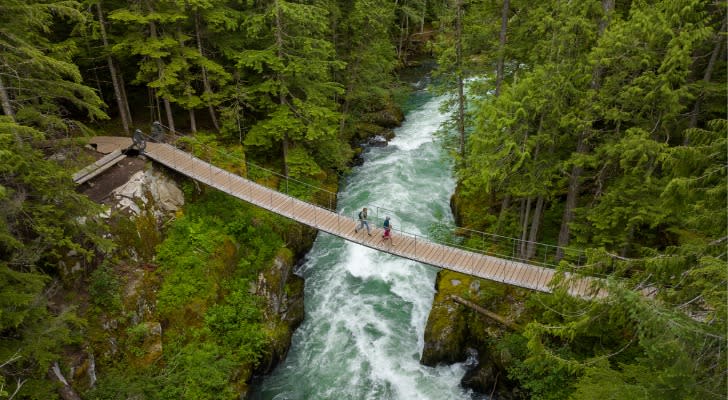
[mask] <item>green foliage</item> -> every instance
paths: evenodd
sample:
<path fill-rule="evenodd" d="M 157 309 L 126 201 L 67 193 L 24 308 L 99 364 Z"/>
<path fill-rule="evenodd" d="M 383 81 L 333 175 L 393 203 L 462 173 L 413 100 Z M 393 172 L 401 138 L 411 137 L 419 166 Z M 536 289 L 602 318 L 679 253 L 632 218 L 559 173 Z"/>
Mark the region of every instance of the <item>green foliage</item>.
<path fill-rule="evenodd" d="M 133 354 L 134 356 L 139 357 L 143 356 L 145 353 L 143 346 L 146 338 L 149 333 L 149 329 L 145 323 L 141 323 L 130 327 L 126 329 L 127 338 L 125 342 L 125 348 Z"/>
<path fill-rule="evenodd" d="M 252 80 L 251 90 L 259 95 L 255 97 L 255 107 L 267 115 L 252 126 L 244 141 L 245 145 L 267 150 L 279 145 L 286 149 L 289 142 L 299 148 L 298 152 L 316 154 L 317 143 L 337 140 L 337 128 L 340 117 L 333 97 L 342 93 L 341 85 L 332 79 L 331 72 L 343 68 L 343 63 L 335 59 L 334 49 L 327 36 L 329 32 L 327 17 L 329 11 L 321 5 L 276 0 L 263 4 L 261 9 L 248 16 L 243 24 L 248 33 L 249 39 L 255 41 L 255 47 L 240 53 L 237 63 Z M 315 174 L 318 169 L 301 171 L 309 176 Z M 284 151 L 284 163 L 288 165 L 290 155 Z"/>
<path fill-rule="evenodd" d="M 714 66 L 708 62 L 713 51 L 721 51 L 716 41 L 725 10 L 710 3 L 691 1 L 616 4 L 607 21 L 602 21 L 601 2 L 527 4 L 515 1 L 510 4 L 515 16 L 509 20 L 505 86 L 497 98 L 484 91 L 493 78 L 483 76 L 484 85 L 474 87 L 477 98 L 476 119 L 464 168 L 458 170 L 461 185 L 457 204 L 469 226 L 495 226 L 512 235 L 523 235 L 524 200 L 542 195 L 547 202 L 542 223 L 545 241 L 554 241 L 560 221 L 554 217 L 564 211 L 564 196 L 570 189 L 568 171 L 580 173 L 575 219 L 570 223 L 572 242 L 589 249 L 585 272 L 612 277 L 603 284 L 609 296 L 587 302 L 571 298 L 560 289 L 552 296 L 532 295 L 526 313 L 535 317 L 522 334 L 502 344 L 513 357 L 508 372 L 534 398 L 719 398 L 724 392 L 726 363 L 722 355 L 726 328 L 726 197 L 726 150 L 725 94 L 712 91 L 716 85 L 725 87 L 725 71 L 725 60 L 713 57 Z M 466 35 L 496 30 L 495 9 L 477 8 L 493 21 L 491 27 L 464 26 Z M 479 49 L 472 59 L 494 62 L 495 56 Z M 451 61 L 452 53 L 444 52 L 440 56 Z"/>
<path fill-rule="evenodd" d="M 175 373 L 169 376 L 169 380 L 165 382 L 159 393 L 159 399 L 203 399 L 207 400 L 226 399 L 234 399 L 239 396 L 230 385 L 231 376 L 237 365 L 234 360 L 227 356 L 228 349 L 217 345 L 212 342 L 205 342 L 201 343 L 192 343 L 185 346 L 169 360 L 170 367 Z"/>
<path fill-rule="evenodd" d="M 210 332 L 225 348 L 234 349 L 235 359 L 247 364 L 255 364 L 259 360 L 266 348 L 269 339 L 263 324 L 263 315 L 260 302 L 248 293 L 248 282 L 244 280 L 237 280 L 231 286 L 231 291 L 226 297 L 225 304 L 217 304 L 209 309 L 205 316 L 205 325 Z"/>
<path fill-rule="evenodd" d="M 156 260 L 160 266 L 155 273 L 159 276 L 161 285 L 158 291 L 156 312 L 163 322 L 163 356 L 158 364 L 142 366 L 127 359 L 134 367 L 128 371 L 113 370 L 100 376 L 97 387 L 87 395 L 93 399 L 112 399 L 138 396 L 159 399 L 234 399 L 240 394 L 241 376 L 247 378 L 246 371 L 250 371 L 269 350 L 274 333 L 265 323 L 262 300 L 250 292 L 250 286 L 262 269 L 268 266 L 284 244 L 280 236 L 291 224 L 218 191 L 206 191 L 195 202 L 187 204 L 184 211 L 171 225 L 163 243 L 159 246 Z M 149 329 L 146 321 L 124 327 L 125 349 L 131 359 L 145 356 Z M 102 271 L 97 273 L 98 287 L 112 286 Z"/>
<path fill-rule="evenodd" d="M 92 272 L 89 278 L 89 294 L 91 303 L 100 309 L 110 312 L 120 311 L 121 307 L 120 284 L 117 276 L 107 263 L 103 263 Z"/>
<path fill-rule="evenodd" d="M 12 99 L 12 112 L 3 109 L 5 115 L 15 115 L 15 119 L 23 125 L 39 127 L 44 133 L 52 135 L 67 135 L 73 128 L 84 128 L 82 123 L 60 116 L 70 108 L 86 113 L 86 117 L 91 120 L 108 118 L 103 110 L 105 106 L 94 90 L 83 84 L 81 74 L 71 58 L 77 52 L 74 41 L 55 40 L 49 35 L 54 25 L 64 21 L 77 22 L 84 18 L 77 1 L 29 1 L 7 0 L 0 5 L 0 46 L 3 50 L 0 55 L 0 90 Z"/>
<path fill-rule="evenodd" d="M 185 218 L 177 221 L 171 229 L 168 237 L 159 248 L 157 260 L 162 268 L 160 272 L 164 274 L 164 283 L 160 290 L 157 298 L 159 310 L 162 315 L 170 313 L 181 308 L 185 305 L 191 306 L 191 299 L 199 299 L 205 303 L 215 298 L 213 275 L 209 272 L 224 268 L 221 258 L 214 257 L 228 238 L 213 225 L 216 221 L 204 221 Z"/>
<path fill-rule="evenodd" d="M 0 289 L 0 358 L 2 365 L 0 373 L 6 383 L 25 382 L 17 396 L 44 398 L 49 395 L 49 386 L 43 378 L 50 364 L 59 358 L 63 346 L 77 342 L 79 333 L 84 322 L 77 317 L 73 307 L 59 307 L 53 311 L 49 310 L 46 288 L 48 284 L 58 285 L 58 261 L 73 251 L 84 261 L 90 260 L 97 250 L 107 253 L 113 246 L 102 237 L 103 226 L 96 218 L 100 211 L 90 200 L 76 192 L 69 172 L 38 150 L 45 140 L 84 132 L 83 124 L 73 120 L 78 113 L 91 120 L 106 118 L 101 101 L 92 89 L 83 84 L 79 70 L 71 60 L 75 49 L 73 41 L 51 40 L 51 31 L 60 20 L 77 21 L 83 16 L 76 1 L 16 1 L 0 3 L 0 96 L 3 100 L 0 121 Z"/>
<path fill-rule="evenodd" d="M 105 372 L 94 389 L 85 395 L 91 400 L 120 400 L 132 397 L 163 400 L 184 399 L 236 399 L 236 394 L 228 382 L 236 366 L 223 349 L 210 341 L 185 345 L 173 350 L 165 361 L 168 367 L 164 368 L 153 366 L 142 369 L 121 369 L 113 368 Z"/>

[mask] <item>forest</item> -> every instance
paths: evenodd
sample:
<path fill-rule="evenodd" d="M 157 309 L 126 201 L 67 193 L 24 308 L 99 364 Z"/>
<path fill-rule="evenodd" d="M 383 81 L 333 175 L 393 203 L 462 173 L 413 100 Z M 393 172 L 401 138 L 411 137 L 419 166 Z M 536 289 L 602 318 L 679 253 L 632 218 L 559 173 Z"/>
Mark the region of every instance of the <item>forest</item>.
<path fill-rule="evenodd" d="M 251 374 L 271 352 L 271 337 L 282 336 L 277 327 L 265 327 L 261 302 L 242 288 L 280 254 L 293 224 L 185 182 L 185 193 L 195 200 L 164 233 L 125 243 L 110 239 L 109 232 L 135 231 L 148 222 L 98 219 L 102 207 L 77 191 L 71 178 L 83 159 L 51 157 L 93 135 L 129 136 L 159 120 L 167 130 L 202 140 L 299 180 L 334 187 L 351 166 L 362 141 L 396 125 L 397 103 L 408 90 L 397 74 L 429 58 L 436 60 L 431 90 L 448 96 L 446 107 L 452 116 L 439 135 L 454 159 L 458 186 L 451 202 L 460 227 L 522 239 L 521 257 L 535 257 L 534 242 L 584 249 L 588 257 L 578 273 L 601 277 L 609 296 L 598 300 L 572 299 L 558 283 L 554 295 L 533 294 L 524 303 L 530 317 L 522 331 L 509 333 L 493 345 L 512 355 L 507 376 L 533 399 L 721 399 L 728 395 L 726 344 L 728 304 L 728 147 L 726 2 L 717 0 L 498 0 L 0 0 L 0 399 L 74 398 L 50 377 L 72 350 L 102 343 L 97 326 L 109 313 L 125 313 L 114 264 L 153 264 L 158 267 L 157 314 L 173 328 L 166 332 L 163 360 L 144 366 L 133 354 L 146 326 L 126 321 L 123 335 L 131 356 L 99 357 L 96 387 L 76 387 L 82 398 L 237 399 Z M 69 276 L 60 267 L 71 255 L 82 264 L 83 273 Z M 554 255 L 563 270 L 574 270 L 562 253 Z M 73 296 L 81 290 L 93 294 L 92 301 Z M 203 282 L 193 276 L 212 270 Z"/>

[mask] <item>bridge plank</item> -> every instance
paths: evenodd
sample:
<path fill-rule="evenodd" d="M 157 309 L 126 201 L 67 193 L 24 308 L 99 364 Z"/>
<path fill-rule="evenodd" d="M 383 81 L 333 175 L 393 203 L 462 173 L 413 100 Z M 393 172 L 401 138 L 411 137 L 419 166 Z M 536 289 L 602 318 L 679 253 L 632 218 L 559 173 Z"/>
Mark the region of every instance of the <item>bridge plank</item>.
<path fill-rule="evenodd" d="M 356 221 L 351 217 L 338 214 L 271 189 L 215 166 L 188 153 L 163 143 L 147 143 L 144 153 L 147 157 L 196 180 L 258 206 L 356 243 L 435 266 L 487 279 L 541 291 L 550 292 L 549 284 L 554 275 L 554 270 L 547 268 L 503 258 L 486 255 L 429 241 L 422 237 L 409 235 L 401 231 L 386 243 L 381 237 L 383 230 L 378 227 L 373 227 L 371 237 L 361 232 L 356 235 L 353 231 Z M 91 139 L 90 143 L 107 153 L 131 146 L 131 138 L 97 137 Z M 590 296 L 592 278 L 581 278 L 572 282 L 569 292 L 578 296 Z M 596 295 L 605 295 L 602 291 Z"/>

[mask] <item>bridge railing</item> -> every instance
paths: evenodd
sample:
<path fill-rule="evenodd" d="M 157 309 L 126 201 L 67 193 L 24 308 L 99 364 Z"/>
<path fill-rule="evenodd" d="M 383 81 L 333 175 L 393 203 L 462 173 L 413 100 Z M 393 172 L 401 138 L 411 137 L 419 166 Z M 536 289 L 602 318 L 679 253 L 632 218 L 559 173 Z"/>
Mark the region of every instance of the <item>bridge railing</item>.
<path fill-rule="evenodd" d="M 278 172 L 258 165 L 245 159 L 244 155 L 229 151 L 214 148 L 192 136 L 185 136 L 166 131 L 162 137 L 156 140 L 172 145 L 180 150 L 191 153 L 200 159 L 218 167 L 222 168 L 226 165 L 237 174 L 252 181 L 280 192 L 326 209 L 336 213 L 337 204 L 337 193 L 325 189 L 312 183 L 306 182 L 292 178 Z M 154 140 L 149 135 L 143 135 L 149 140 Z"/>
<path fill-rule="evenodd" d="M 394 218 L 392 231 L 395 244 L 398 236 L 422 240 L 505 259 L 551 268 L 556 268 L 563 260 L 573 273 L 582 269 L 586 260 L 583 250 L 563 247 L 504 236 L 465 228 L 439 224 L 431 226 L 428 235 L 408 230 L 400 221 L 405 220 L 417 221 L 416 216 L 407 217 L 405 213 L 373 204 L 366 207 L 370 209 L 369 219 L 370 227 L 381 227 L 386 215 Z M 182 136 L 168 132 L 164 133 L 163 141 L 181 150 L 192 153 L 198 158 L 220 168 L 225 164 L 235 173 L 259 184 L 338 214 L 357 221 L 359 209 L 342 214 L 337 209 L 337 193 L 322 188 L 314 184 L 291 178 L 273 170 L 265 168 L 246 160 L 244 155 L 211 147 L 192 136 Z M 147 139 L 154 140 L 146 135 Z"/>
<path fill-rule="evenodd" d="M 435 224 L 429 227 L 431 231 L 426 234 L 418 233 L 407 229 L 407 225 L 399 221 L 404 220 L 417 220 L 413 216 L 408 219 L 405 213 L 379 206 L 375 204 L 366 205 L 369 211 L 369 222 L 371 226 L 381 227 L 386 216 L 394 217 L 392 231 L 394 236 L 393 241 L 397 241 L 397 236 L 404 236 L 427 241 L 495 257 L 510 260 L 551 268 L 556 268 L 563 260 L 567 265 L 572 273 L 582 270 L 587 260 L 583 249 L 570 248 L 543 243 L 531 241 L 444 224 Z M 347 213 L 347 217 L 357 220 L 359 209 Z"/>

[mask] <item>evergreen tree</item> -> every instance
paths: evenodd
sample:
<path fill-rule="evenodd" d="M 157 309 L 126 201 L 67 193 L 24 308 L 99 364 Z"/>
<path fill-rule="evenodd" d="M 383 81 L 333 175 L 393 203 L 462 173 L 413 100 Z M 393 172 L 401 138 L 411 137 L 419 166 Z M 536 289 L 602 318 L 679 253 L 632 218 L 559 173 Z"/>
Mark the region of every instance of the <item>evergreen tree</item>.
<path fill-rule="evenodd" d="M 342 116 L 340 126 L 341 133 L 349 136 L 357 130 L 356 122 L 366 118 L 365 113 L 379 110 L 384 105 L 392 102 L 390 91 L 393 85 L 393 75 L 397 62 L 393 44 L 389 41 L 389 30 L 393 24 L 395 8 L 391 1 L 382 0 L 372 1 L 358 0 L 353 2 L 340 0 L 339 13 L 334 19 L 337 58 L 345 62 L 347 67 L 338 74 L 338 80 L 345 88 L 342 98 Z"/>
<path fill-rule="evenodd" d="M 104 105 L 93 90 L 83 84 L 81 75 L 70 57 L 75 53 L 75 43 L 69 40 L 51 41 L 48 34 L 55 15 L 67 18 L 71 21 L 83 18 L 78 3 L 70 1 L 20 1 L 11 0 L 0 3 L 0 98 L 4 114 L 19 123 L 36 126 L 46 133 L 56 135 L 67 135 L 71 127 L 63 116 L 70 116 L 84 111 L 89 120 L 107 118 L 103 110 Z M 82 127 L 79 121 L 74 121 L 74 126 Z"/>
<path fill-rule="evenodd" d="M 59 137 L 79 134 L 78 128 L 84 126 L 74 118 L 85 115 L 88 120 L 105 118 L 102 103 L 93 90 L 83 84 L 78 69 L 71 59 L 75 52 L 75 42 L 58 39 L 53 33 L 54 24 L 64 18 L 70 23 L 79 23 L 83 17 L 79 3 L 68 1 L 5 1 L 0 6 L 0 89 L 4 115 L 0 117 L 0 294 L 0 373 L 7 388 L 6 395 L 46 398 L 53 397 L 52 388 L 42 378 L 60 354 L 63 345 L 71 343 L 80 323 L 71 310 L 49 310 L 46 291 L 48 283 L 58 278 L 58 262 L 71 251 L 88 261 L 97 246 L 108 249 L 101 238 L 98 224 L 90 217 L 100 211 L 85 197 L 77 194 L 68 172 L 38 149 L 40 144 Z"/>
<path fill-rule="evenodd" d="M 127 25 L 126 34 L 113 47 L 114 52 L 127 52 L 141 57 L 136 78 L 137 82 L 145 84 L 155 92 L 154 98 L 160 97 L 163 103 L 169 129 L 175 132 L 175 122 L 171 103 L 177 100 L 177 90 L 180 86 L 184 86 L 184 72 L 188 66 L 188 62 L 180 51 L 180 41 L 184 41 L 187 37 L 182 37 L 176 29 L 167 29 L 187 18 L 174 5 L 166 1 L 139 0 L 130 3 L 125 7 L 113 10 L 108 16 L 111 21 Z M 162 115 L 157 106 L 154 119 L 160 120 Z"/>
<path fill-rule="evenodd" d="M 262 115 L 246 135 L 245 144 L 262 149 L 269 149 L 281 145 L 285 176 L 298 177 L 317 176 L 321 171 L 318 160 L 326 160 L 329 166 L 342 167 L 349 154 L 337 139 L 338 123 L 341 117 L 334 97 L 342 92 L 341 85 L 332 80 L 331 71 L 342 67 L 342 63 L 335 60 L 333 47 L 327 36 L 329 29 L 327 16 L 328 10 L 319 5 L 280 0 L 271 0 L 251 9 L 242 27 L 255 47 L 244 50 L 237 57 L 237 64 L 246 68 L 246 77 L 250 78 L 250 90 L 253 94 L 254 110 Z"/>
<path fill-rule="evenodd" d="M 649 3 L 618 3 L 611 13 L 611 2 L 590 2 L 566 8 L 550 3 L 521 8 L 508 43 L 532 37 L 529 54 L 516 45 L 510 47 L 511 63 L 518 63 L 518 79 L 507 80 L 500 97 L 479 101 L 477 123 L 470 139 L 469 165 L 460 171 L 465 196 L 477 196 L 477 191 L 520 199 L 520 218 L 510 219 L 524 237 L 533 197 L 543 195 L 550 206 L 551 240 L 555 239 L 555 216 L 568 207 L 568 193 L 574 193 L 570 235 L 579 246 L 590 247 L 586 272 L 612 275 L 605 283 L 610 297 L 585 301 L 570 298 L 557 289 L 557 296 L 540 296 L 528 307 L 535 317 L 524 333 L 528 341 L 524 359 L 513 364 L 510 373 L 536 398 L 723 398 L 725 382 L 726 281 L 726 157 L 725 93 L 711 90 L 716 84 L 725 87 L 725 58 L 716 39 L 724 29 L 725 10 L 711 3 L 688 1 L 660 1 Z"/>

